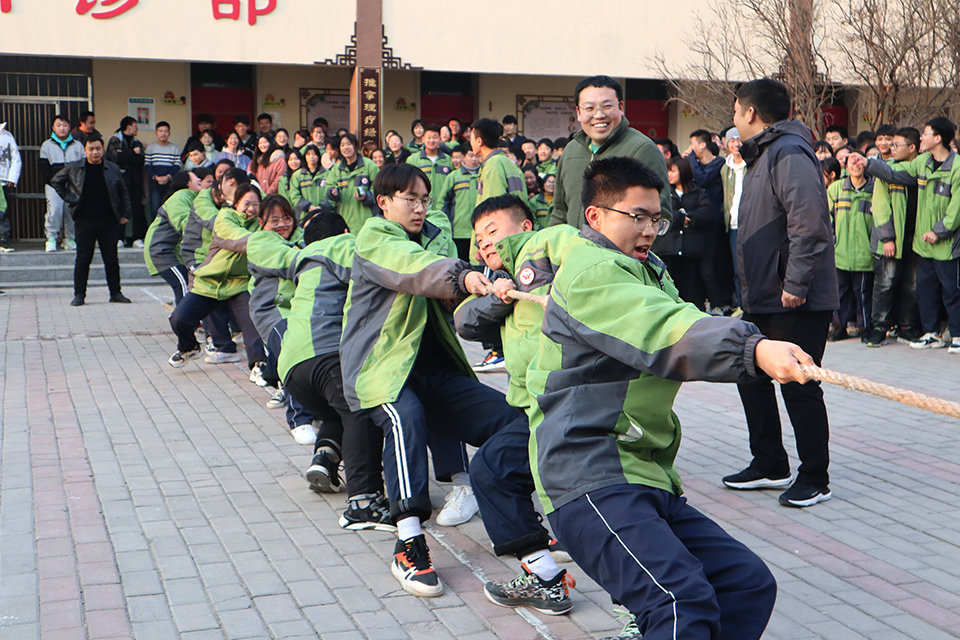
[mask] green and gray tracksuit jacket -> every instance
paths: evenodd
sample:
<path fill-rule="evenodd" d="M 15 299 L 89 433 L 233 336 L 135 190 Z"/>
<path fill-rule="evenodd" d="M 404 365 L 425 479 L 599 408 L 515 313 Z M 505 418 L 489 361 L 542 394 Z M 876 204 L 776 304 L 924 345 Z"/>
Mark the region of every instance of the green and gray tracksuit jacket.
<path fill-rule="evenodd" d="M 193 204 L 198 193 L 188 189 L 181 189 L 170 196 L 159 208 L 156 217 L 147 230 L 144 242 L 144 259 L 149 272 L 153 277 L 160 272 L 183 264 L 180 248 L 183 227 L 193 208 Z"/>
<path fill-rule="evenodd" d="M 341 359 L 345 397 L 352 411 L 365 409 L 396 401 L 415 363 L 429 317 L 438 339 L 462 373 L 476 379 L 441 301 L 453 299 L 459 301 L 467 297 L 463 281 L 470 271 L 469 264 L 458 259 L 446 216 L 441 210 L 431 210 L 417 239 L 412 239 L 400 224 L 378 216 L 368 221 L 357 236 L 350 288 L 344 314 Z"/>
<path fill-rule="evenodd" d="M 510 193 L 526 201 L 527 193 L 525 179 L 522 171 L 507 158 L 503 150 L 498 148 L 494 150 L 481 162 L 478 185 L 477 205 L 487 199 Z"/>
<path fill-rule="evenodd" d="M 536 171 L 541 179 L 545 179 L 549 175 L 556 175 L 557 171 L 557 161 L 551 158 L 548 160 L 538 163 L 536 167 Z"/>
<path fill-rule="evenodd" d="M 671 407 L 682 381 L 747 382 L 757 375 L 754 359 L 755 345 L 763 338 L 756 326 L 734 318 L 709 316 L 688 303 L 683 303 L 662 262 L 653 255 L 642 262 L 623 254 L 607 239 L 589 227 L 583 227 L 581 244 L 572 239 L 555 276 L 543 321 L 540 348 L 527 372 L 527 388 L 536 401 L 529 414 L 532 433 L 530 441 L 531 469 L 543 508 L 549 513 L 593 490 L 620 484 L 638 484 L 681 494 L 681 481 L 674 462 L 681 440 L 680 422 Z"/>
<path fill-rule="evenodd" d="M 596 158 L 627 156 L 636 158 L 648 166 L 659 176 L 665 185 L 669 185 L 665 160 L 656 144 L 649 138 L 638 131 L 630 128 L 628 119 L 624 116 L 619 125 L 595 151 L 591 147 L 591 140 L 582 129 L 575 133 L 558 161 L 554 205 L 550 225 L 566 223 L 580 229 L 585 221 L 581 195 L 584 172 L 589 164 Z M 661 189 L 661 215 L 672 219 L 672 205 L 670 189 Z"/>
<path fill-rule="evenodd" d="M 328 183 L 329 173 L 319 165 L 316 172 L 311 173 L 305 165 L 297 170 L 290 179 L 289 199 L 296 212 L 300 214 L 300 218 L 313 207 L 320 207 L 328 202 L 327 191 L 334 183 Z"/>
<path fill-rule="evenodd" d="M 250 277 L 246 252 L 247 243 L 254 230 L 258 227 L 258 219 L 255 215 L 247 218 L 232 208 L 225 207 L 217 214 L 213 228 L 213 236 L 203 263 L 194 270 L 194 278 L 191 290 L 195 294 L 219 300 L 226 300 L 247 291 Z"/>
<path fill-rule="evenodd" d="M 872 202 L 872 210 L 874 222 L 874 227 L 871 236 L 871 250 L 878 258 L 883 256 L 883 243 L 891 241 L 895 243 L 895 253 L 893 257 L 898 260 L 903 258 L 903 254 L 908 210 L 909 194 L 908 189 L 918 189 L 898 184 L 887 183 L 879 179 L 875 181 Z M 887 164 L 895 164 L 890 160 Z M 912 243 L 910 248 L 912 252 Z"/>
<path fill-rule="evenodd" d="M 430 196 L 435 202 L 439 202 L 448 177 L 454 170 L 452 159 L 449 155 L 438 149 L 438 156 L 435 162 L 431 162 L 430 158 L 426 155 L 426 150 L 422 149 L 419 153 L 413 154 L 406 159 L 406 163 L 416 166 L 425 172 L 429 179 L 431 184 Z"/>
<path fill-rule="evenodd" d="M 455 239 L 473 239 L 474 231 L 471 222 L 471 216 L 477 204 L 477 198 L 479 174 L 479 167 L 471 171 L 464 164 L 455 170 L 447 177 L 443 189 L 438 198 L 435 198 L 435 206 L 443 210 L 447 215 L 450 221 Z"/>
<path fill-rule="evenodd" d="M 298 364 L 314 357 L 338 352 L 340 348 L 344 311 L 350 279 L 356 239 L 353 234 L 340 234 L 312 243 L 300 252 L 287 274 L 295 284 L 296 291 L 287 318 L 287 329 L 283 337 L 278 363 L 279 379 L 285 380 L 290 370 Z"/>
<path fill-rule="evenodd" d="M 493 294 L 479 298 L 472 295 L 456 309 L 454 316 L 457 333 L 466 340 L 503 344 L 505 364 L 509 377 L 506 397 L 508 404 L 527 411 L 533 402 L 526 385 L 526 372 L 529 364 L 538 351 L 544 310 L 539 303 L 518 300 L 512 304 L 505 303 Z M 496 247 L 506 270 L 520 291 L 540 295 L 547 294 L 561 260 L 562 249 L 571 238 L 579 237 L 579 233 L 567 224 L 536 232 L 524 232 L 499 240 Z"/>
<path fill-rule="evenodd" d="M 850 177 L 835 181 L 827 189 L 827 196 L 834 225 L 835 239 L 835 263 L 838 270 L 858 272 L 873 271 L 874 258 L 871 251 L 870 240 L 874 224 L 871 208 L 875 179 L 866 175 L 867 182 L 860 189 L 855 188 Z"/>
<path fill-rule="evenodd" d="M 337 204 L 337 211 L 345 220 L 351 233 L 358 234 L 363 225 L 373 214 L 373 209 L 377 208 L 372 186 L 378 172 L 378 167 L 370 159 L 359 156 L 355 166 L 351 171 L 342 159 L 329 170 L 327 177 L 327 198 L 332 202 Z M 363 192 L 363 199 L 359 200 L 353 195 L 359 191 Z M 335 186 L 337 191 L 335 195 L 331 192 Z"/>
<path fill-rule="evenodd" d="M 553 210 L 553 205 L 547 202 L 543 193 L 538 193 L 537 195 L 528 199 L 528 203 L 531 210 L 534 214 L 536 219 L 537 229 L 543 229 L 549 226 L 550 216 Z"/>
<path fill-rule="evenodd" d="M 182 222 L 180 252 L 184 265 L 191 271 L 204 262 L 213 236 L 213 229 L 220 207 L 214 202 L 210 188 L 200 191 L 194 199 L 192 207 L 188 215 Z"/>
<path fill-rule="evenodd" d="M 951 151 L 940 167 L 934 170 L 932 153 L 923 153 L 913 160 L 890 165 L 883 161 L 873 158 L 868 161 L 867 173 L 887 183 L 918 187 L 917 208 L 917 217 L 913 245 L 913 249 L 920 257 L 943 261 L 960 258 L 960 219 L 960 197 L 954 197 L 953 186 L 960 188 L 960 163 L 955 152 Z M 937 234 L 939 241 L 932 244 L 923 240 L 921 236 L 931 231 Z"/>
<path fill-rule="evenodd" d="M 270 333 L 277 324 L 287 317 L 296 288 L 290 275 L 290 266 L 296 263 L 299 253 L 303 246 L 303 230 L 298 227 L 293 232 L 289 240 L 285 239 L 278 233 L 261 229 L 255 231 L 247 241 L 246 253 L 250 278 L 248 288 L 250 295 L 249 307 L 250 317 L 265 344 Z"/>

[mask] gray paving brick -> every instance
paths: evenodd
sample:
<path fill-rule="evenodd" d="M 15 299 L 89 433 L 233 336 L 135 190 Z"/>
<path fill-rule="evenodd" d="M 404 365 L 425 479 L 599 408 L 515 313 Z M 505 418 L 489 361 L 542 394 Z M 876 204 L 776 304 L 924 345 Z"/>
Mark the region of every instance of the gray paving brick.
<path fill-rule="evenodd" d="M 177 605 L 171 606 L 171 612 L 178 630 L 183 633 L 194 631 L 219 629 L 220 625 L 209 605 L 205 603 L 200 603 Z"/>

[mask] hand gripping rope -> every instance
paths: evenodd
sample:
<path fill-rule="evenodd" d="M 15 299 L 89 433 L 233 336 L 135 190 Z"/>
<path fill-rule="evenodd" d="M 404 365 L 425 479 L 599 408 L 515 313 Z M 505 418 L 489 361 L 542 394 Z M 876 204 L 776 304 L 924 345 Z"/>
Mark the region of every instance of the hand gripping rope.
<path fill-rule="evenodd" d="M 800 369 L 809 379 L 828 383 L 890 400 L 939 414 L 960 419 L 960 404 L 883 384 L 877 383 L 858 377 L 837 372 L 812 365 L 800 365 Z M 547 297 L 510 289 L 506 294 L 513 299 L 545 304 Z M 493 293 L 493 288 L 488 286 L 488 293 Z"/>

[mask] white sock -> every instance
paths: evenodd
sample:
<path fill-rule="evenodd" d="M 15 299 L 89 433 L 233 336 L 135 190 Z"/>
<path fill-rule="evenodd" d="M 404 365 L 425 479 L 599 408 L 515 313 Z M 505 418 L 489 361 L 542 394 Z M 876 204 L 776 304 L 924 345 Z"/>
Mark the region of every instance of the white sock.
<path fill-rule="evenodd" d="M 416 516 L 411 516 L 402 519 L 397 522 L 398 532 L 399 539 L 406 541 L 422 534 L 420 518 Z"/>
<path fill-rule="evenodd" d="M 549 582 L 555 578 L 561 571 L 555 562 L 550 552 L 546 549 L 542 549 L 523 556 L 521 560 L 527 567 L 531 571 L 540 578 L 543 582 Z"/>
<path fill-rule="evenodd" d="M 466 486 L 470 487 L 471 485 L 469 473 L 465 472 L 459 472 L 452 474 L 451 479 L 454 486 Z"/>

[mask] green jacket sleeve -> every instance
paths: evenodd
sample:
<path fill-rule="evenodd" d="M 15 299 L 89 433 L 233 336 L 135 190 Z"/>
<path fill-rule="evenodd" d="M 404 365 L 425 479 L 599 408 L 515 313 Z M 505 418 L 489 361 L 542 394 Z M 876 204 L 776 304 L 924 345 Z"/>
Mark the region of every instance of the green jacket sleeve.
<path fill-rule="evenodd" d="M 367 224 L 357 239 L 355 260 L 360 261 L 368 278 L 380 286 L 393 291 L 432 298 L 445 299 L 461 298 L 466 296 L 461 280 L 470 266 L 457 258 L 448 258 L 431 253 L 407 237 L 406 233 L 397 224 Z"/>
<path fill-rule="evenodd" d="M 950 200 L 944 217 L 933 225 L 932 230 L 942 240 L 949 238 L 960 228 L 960 197 L 954 195 Z M 951 181 L 951 185 L 960 185 L 960 166 L 955 162 L 952 172 Z"/>
<path fill-rule="evenodd" d="M 245 253 L 248 240 L 252 234 L 244 225 L 240 214 L 232 209 L 225 208 L 218 213 L 214 225 L 214 238 L 211 244 L 211 248 L 215 245 L 221 249 L 238 253 Z"/>
<path fill-rule="evenodd" d="M 557 342 L 572 334 L 595 349 L 633 368 L 661 378 L 677 381 L 702 380 L 717 382 L 744 382 L 755 376 L 754 349 L 762 336 L 756 326 L 733 318 L 708 316 L 689 303 L 679 303 L 658 287 L 643 284 L 624 268 L 602 263 L 570 275 L 563 267 L 559 270 L 546 308 L 543 329 L 544 335 Z"/>
<path fill-rule="evenodd" d="M 891 165 L 876 158 L 869 159 L 866 168 L 867 173 L 887 183 L 901 184 L 907 186 L 918 186 L 917 175 L 927 160 L 927 154 L 923 154 L 913 160 L 897 163 Z"/>
<path fill-rule="evenodd" d="M 277 232 L 260 230 L 252 234 L 248 239 L 246 251 L 249 264 L 252 270 L 256 269 L 262 276 L 278 278 L 293 281 L 297 272 L 297 264 L 302 250 L 296 246 L 290 246 Z"/>
<path fill-rule="evenodd" d="M 872 199 L 872 207 L 875 235 L 877 240 L 881 243 L 897 240 L 893 222 L 892 209 L 892 204 L 888 184 L 880 180 L 875 180 L 874 189 Z"/>
<path fill-rule="evenodd" d="M 561 168 L 563 161 L 562 155 L 557 163 L 556 172 L 557 178 L 555 182 L 555 189 L 553 209 L 549 219 L 549 225 L 553 226 L 567 223 L 567 215 L 566 198 L 562 180 L 560 180 L 561 172 Z"/>

